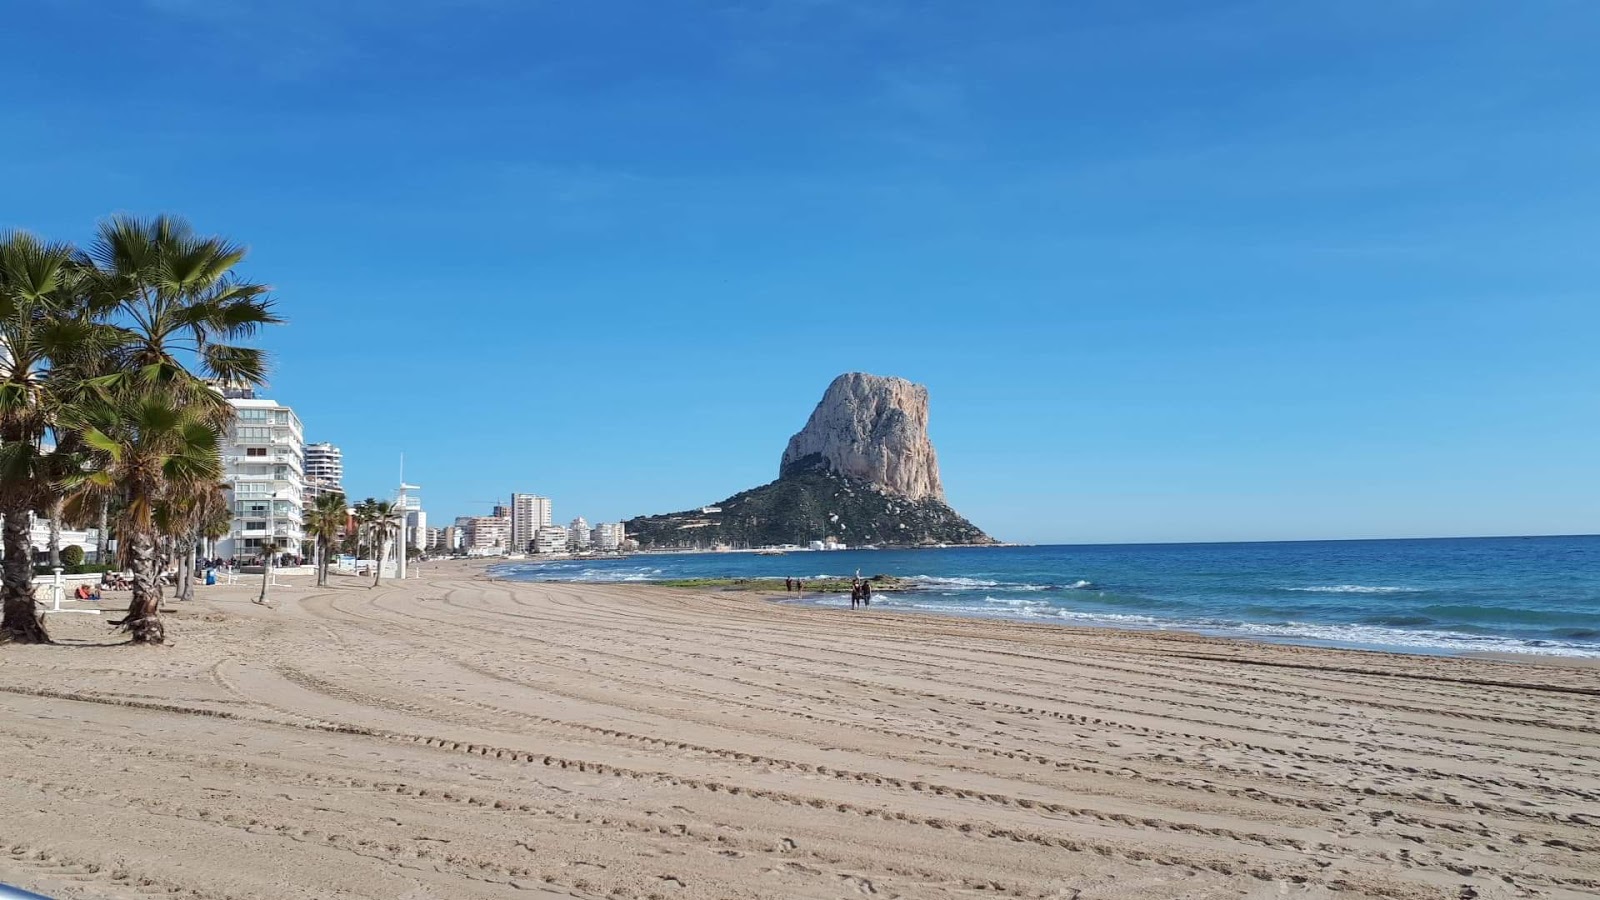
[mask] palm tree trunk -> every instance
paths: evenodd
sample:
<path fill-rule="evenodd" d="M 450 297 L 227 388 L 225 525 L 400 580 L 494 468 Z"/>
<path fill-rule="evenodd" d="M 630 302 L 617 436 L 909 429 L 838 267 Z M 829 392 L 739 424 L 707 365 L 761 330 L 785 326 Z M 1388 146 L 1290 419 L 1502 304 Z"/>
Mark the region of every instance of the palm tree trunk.
<path fill-rule="evenodd" d="M 373 587 L 378 586 L 381 578 L 381 571 L 385 546 L 385 541 L 380 533 L 376 538 L 375 543 L 376 545 L 374 557 L 374 578 Z"/>
<path fill-rule="evenodd" d="M 133 643 L 164 644 L 164 629 L 158 613 L 162 595 L 159 579 L 159 555 L 156 535 L 147 529 L 136 528 L 132 534 L 125 537 L 129 544 L 128 556 L 131 562 L 133 595 L 125 618 L 109 624 L 120 625 L 131 633 Z"/>
<path fill-rule="evenodd" d="M 3 622 L 0 626 L 0 639 L 21 643 L 49 643 L 50 639 L 36 607 L 33 582 L 31 524 L 28 507 L 13 505 L 4 511 L 3 536 L 4 559 L 0 563 L 0 592 L 3 596 Z"/>
<path fill-rule="evenodd" d="M 99 518 L 97 534 L 96 563 L 104 566 L 107 562 L 109 538 L 108 520 L 109 516 L 109 500 L 102 499 L 99 511 Z"/>
<path fill-rule="evenodd" d="M 59 497 L 52 501 L 49 513 L 49 538 L 48 543 L 49 563 L 52 568 L 62 567 L 60 554 L 61 546 L 61 519 L 63 512 L 63 501 Z"/>
<path fill-rule="evenodd" d="M 197 539 L 193 536 L 186 542 L 184 551 L 181 555 L 177 597 L 183 601 L 193 600 L 193 576 L 196 556 L 195 543 Z"/>

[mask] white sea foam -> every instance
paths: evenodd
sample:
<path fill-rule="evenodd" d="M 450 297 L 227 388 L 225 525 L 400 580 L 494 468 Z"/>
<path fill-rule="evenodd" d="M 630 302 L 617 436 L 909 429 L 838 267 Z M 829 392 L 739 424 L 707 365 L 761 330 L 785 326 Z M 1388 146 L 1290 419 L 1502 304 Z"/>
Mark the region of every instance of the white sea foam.
<path fill-rule="evenodd" d="M 1150 630 L 1179 630 L 1219 636 L 1417 652 L 1475 652 L 1537 654 L 1570 657 L 1600 658 L 1600 644 L 1571 641 L 1535 641 L 1434 630 L 1407 629 L 1355 624 L 1325 624 L 1294 622 L 1255 623 L 1209 619 L 1160 618 L 1146 615 L 1064 609 L 1045 601 L 986 596 L 983 604 L 919 600 L 914 596 L 881 595 L 875 606 L 888 609 L 985 618 L 1054 622 L 1082 626 Z M 841 606 L 848 602 L 840 596 L 814 600 L 822 605 Z"/>
<path fill-rule="evenodd" d="M 1004 597 L 984 596 L 984 602 L 1015 607 L 1040 607 L 1049 605 L 1049 600 L 1038 600 L 1021 597 Z"/>
<path fill-rule="evenodd" d="M 947 577 L 917 575 L 903 579 L 909 583 L 929 586 L 944 587 L 971 588 L 984 588 L 1000 586 L 1000 582 L 992 580 L 955 576 Z"/>
<path fill-rule="evenodd" d="M 1413 593 L 1420 592 L 1424 589 L 1393 586 L 1374 586 L 1345 584 L 1347 585 L 1297 587 L 1286 588 L 1286 590 L 1298 592 L 1325 593 L 1376 594 L 1401 593 Z"/>
<path fill-rule="evenodd" d="M 904 582 L 925 589 L 990 590 L 1028 592 L 1050 591 L 1054 585 L 1006 582 L 987 579 L 953 576 L 946 577 L 938 576 L 918 575 L 904 578 Z"/>
<path fill-rule="evenodd" d="M 1564 641 L 1532 641 L 1508 637 L 1470 634 L 1450 631 L 1401 629 L 1369 625 L 1286 622 L 1282 623 L 1226 623 L 1202 630 L 1214 633 L 1285 639 L 1324 641 L 1336 644 L 1429 651 L 1513 653 L 1600 658 L 1600 645 Z"/>

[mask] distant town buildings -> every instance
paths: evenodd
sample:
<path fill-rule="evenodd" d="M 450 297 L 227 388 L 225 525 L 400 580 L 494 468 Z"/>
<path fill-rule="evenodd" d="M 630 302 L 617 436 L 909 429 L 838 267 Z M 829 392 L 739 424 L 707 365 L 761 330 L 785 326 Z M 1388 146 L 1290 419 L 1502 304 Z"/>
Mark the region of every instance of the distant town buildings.
<path fill-rule="evenodd" d="M 621 549 L 626 538 L 623 523 L 600 523 L 593 529 L 593 543 L 595 549 L 603 551 L 615 551 Z"/>
<path fill-rule="evenodd" d="M 466 549 L 469 554 L 503 553 L 507 551 L 511 537 L 511 523 L 509 517 L 491 516 L 469 517 L 467 521 Z"/>
<path fill-rule="evenodd" d="M 539 529 L 552 524 L 552 507 L 550 499 L 539 495 L 523 493 L 513 493 L 510 509 L 511 528 L 511 545 L 519 552 L 526 552 L 534 543 Z"/>
<path fill-rule="evenodd" d="M 568 526 L 554 525 L 551 498 L 531 493 L 513 493 L 509 505 L 495 504 L 491 516 L 464 516 L 456 518 L 453 525 L 442 530 L 428 546 L 436 552 L 454 553 L 464 551 L 472 555 L 533 553 L 540 554 L 564 554 L 592 550 L 614 552 L 627 548 L 627 540 L 622 523 L 603 523 L 592 528 L 583 516 L 574 517 Z"/>

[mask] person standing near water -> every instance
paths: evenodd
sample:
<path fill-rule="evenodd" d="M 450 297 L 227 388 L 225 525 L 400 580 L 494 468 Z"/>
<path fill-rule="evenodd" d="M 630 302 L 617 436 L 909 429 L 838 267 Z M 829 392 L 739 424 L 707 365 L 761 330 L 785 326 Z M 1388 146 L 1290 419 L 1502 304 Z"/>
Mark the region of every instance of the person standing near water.
<path fill-rule="evenodd" d="M 864 580 L 861 585 L 862 602 L 864 607 L 870 607 L 872 593 L 872 589 L 869 580 Z"/>

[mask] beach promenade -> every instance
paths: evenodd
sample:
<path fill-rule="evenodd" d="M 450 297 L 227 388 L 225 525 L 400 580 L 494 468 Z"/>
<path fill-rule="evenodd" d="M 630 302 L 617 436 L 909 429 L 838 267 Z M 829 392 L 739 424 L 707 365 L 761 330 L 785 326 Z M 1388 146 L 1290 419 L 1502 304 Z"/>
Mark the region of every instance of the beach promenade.
<path fill-rule="evenodd" d="M 277 609 L 252 606 L 252 585 L 207 589 L 168 618 L 169 647 L 118 646 L 96 616 L 57 616 L 50 625 L 61 646 L 0 647 L 0 880 L 60 898 L 842 898 L 1594 897 L 1600 886 L 1600 668 L 1554 664 L 1412 657 L 782 605 L 754 596 L 645 587 L 491 582 L 473 565 L 445 563 L 404 584 L 276 590 Z"/>

